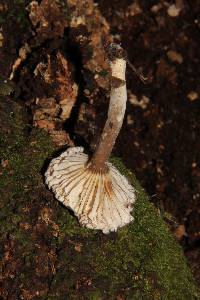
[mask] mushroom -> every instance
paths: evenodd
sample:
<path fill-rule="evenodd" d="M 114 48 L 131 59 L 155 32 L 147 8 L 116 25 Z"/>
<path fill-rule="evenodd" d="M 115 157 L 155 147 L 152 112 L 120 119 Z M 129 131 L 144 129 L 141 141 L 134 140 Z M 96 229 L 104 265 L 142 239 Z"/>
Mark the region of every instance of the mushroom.
<path fill-rule="evenodd" d="M 102 230 L 106 234 L 119 228 L 127 224 L 133 220 L 131 213 L 135 199 L 135 191 L 128 181 L 108 160 L 117 137 L 122 125 L 126 106 L 127 95 L 125 75 L 126 63 L 122 49 L 119 45 L 111 44 L 109 48 L 109 59 L 111 70 L 111 84 L 110 101 L 107 120 L 105 125 L 97 148 L 91 159 L 84 152 L 83 147 L 74 147 L 70 148 L 64 152 L 58 157 L 52 160 L 45 174 L 47 186 L 54 192 L 56 198 L 73 211 L 82 226 L 89 228 Z"/>

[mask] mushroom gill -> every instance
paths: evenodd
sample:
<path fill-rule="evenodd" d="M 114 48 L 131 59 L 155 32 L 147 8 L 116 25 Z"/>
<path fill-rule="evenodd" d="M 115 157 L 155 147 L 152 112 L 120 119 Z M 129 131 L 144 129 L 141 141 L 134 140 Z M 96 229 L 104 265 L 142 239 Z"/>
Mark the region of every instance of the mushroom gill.
<path fill-rule="evenodd" d="M 57 199 L 69 208 L 73 210 L 81 225 L 88 228 L 101 230 L 105 233 L 109 233 L 111 231 L 116 231 L 118 227 L 121 227 L 134 220 L 130 213 L 132 210 L 132 205 L 135 200 L 135 195 L 133 187 L 129 184 L 127 179 L 110 163 L 106 161 L 106 170 L 100 172 L 92 167 L 87 155 L 83 153 L 83 147 L 73 147 L 65 151 L 58 157 L 52 160 L 46 173 L 46 182 L 55 195 Z"/>

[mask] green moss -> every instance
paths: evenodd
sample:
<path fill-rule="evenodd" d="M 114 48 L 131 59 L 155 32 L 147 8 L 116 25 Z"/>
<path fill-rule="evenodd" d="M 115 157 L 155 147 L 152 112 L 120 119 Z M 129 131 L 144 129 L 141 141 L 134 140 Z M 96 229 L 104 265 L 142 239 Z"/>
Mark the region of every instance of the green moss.
<path fill-rule="evenodd" d="M 137 196 L 133 214 L 135 219 L 133 223 L 120 229 L 115 233 L 105 235 L 98 231 L 81 228 L 72 214 L 52 197 L 51 193 L 44 187 L 42 175 L 45 163 L 50 159 L 54 151 L 52 144 L 47 134 L 40 130 L 33 130 L 30 135 L 25 133 L 27 126 L 23 121 L 21 109 L 18 105 L 13 104 L 12 110 L 7 112 L 7 123 L 9 127 L 9 134 L 1 134 L 1 140 L 5 143 L 1 146 L 0 153 L 2 158 L 8 161 L 8 165 L 1 169 L 0 184 L 1 192 L 0 207 L 0 239 L 1 245 L 6 244 L 8 235 L 13 243 L 19 267 L 17 278 L 19 285 L 17 293 L 21 293 L 20 287 L 31 286 L 34 279 L 36 289 L 38 282 L 49 285 L 46 294 L 41 295 L 40 299 L 89 299 L 116 299 L 117 295 L 124 295 L 126 299 L 169 300 L 188 300 L 199 299 L 198 292 L 193 280 L 191 272 L 187 265 L 181 249 L 174 240 L 155 207 L 149 201 L 148 197 L 132 173 L 126 169 L 119 159 L 112 158 L 112 161 L 121 172 L 129 178 L 135 188 Z M 41 211 L 44 208 L 51 212 L 47 221 L 41 219 Z M 49 257 L 47 268 L 38 263 L 38 258 Z"/>
<path fill-rule="evenodd" d="M 0 75 L 0 96 L 5 96 L 9 95 L 14 91 L 14 87 L 12 82 L 10 81 L 4 80 Z"/>
<path fill-rule="evenodd" d="M 103 69 L 98 73 L 101 77 L 105 77 L 108 76 L 108 71 Z"/>
<path fill-rule="evenodd" d="M 7 20 L 16 22 L 20 29 L 25 29 L 29 24 L 27 15 L 28 15 L 27 11 L 26 10 L 26 6 L 32 1 L 28 0 L 14 0 L 13 3 L 8 6 L 10 8 L 5 12 L 7 13 L 3 12 L 4 13 L 0 14 L 0 21 L 2 25 L 4 25 L 9 21 Z"/>

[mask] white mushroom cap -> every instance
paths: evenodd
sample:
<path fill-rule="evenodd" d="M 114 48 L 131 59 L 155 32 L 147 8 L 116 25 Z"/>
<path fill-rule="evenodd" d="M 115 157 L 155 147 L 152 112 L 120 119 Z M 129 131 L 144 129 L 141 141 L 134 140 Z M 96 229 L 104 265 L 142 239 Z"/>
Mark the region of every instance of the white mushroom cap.
<path fill-rule="evenodd" d="M 88 228 L 101 230 L 105 233 L 109 233 L 111 231 L 116 231 L 118 227 L 122 227 L 132 221 L 133 217 L 131 216 L 132 206 L 135 200 L 135 195 L 133 187 L 129 183 L 127 179 L 110 163 L 105 163 L 109 170 L 106 172 L 99 172 L 90 167 L 90 163 L 88 163 L 88 156 L 83 153 L 83 147 L 73 147 L 65 151 L 58 157 L 52 160 L 45 175 L 47 185 L 54 193 L 57 199 L 69 208 L 73 210 L 78 219 L 80 224 Z"/>

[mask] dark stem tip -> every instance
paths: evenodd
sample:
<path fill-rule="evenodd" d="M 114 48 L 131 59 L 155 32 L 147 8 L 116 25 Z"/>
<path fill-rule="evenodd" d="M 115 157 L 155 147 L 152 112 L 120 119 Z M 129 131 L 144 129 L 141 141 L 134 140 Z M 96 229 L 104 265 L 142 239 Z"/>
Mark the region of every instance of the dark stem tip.
<path fill-rule="evenodd" d="M 124 58 L 124 59 L 126 58 L 126 54 L 124 50 L 120 45 L 115 43 L 112 43 L 106 46 L 106 50 L 108 57 L 109 60 L 112 61 L 113 61 L 118 58 Z"/>

